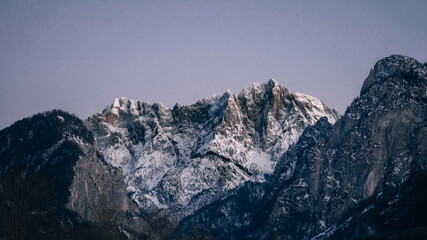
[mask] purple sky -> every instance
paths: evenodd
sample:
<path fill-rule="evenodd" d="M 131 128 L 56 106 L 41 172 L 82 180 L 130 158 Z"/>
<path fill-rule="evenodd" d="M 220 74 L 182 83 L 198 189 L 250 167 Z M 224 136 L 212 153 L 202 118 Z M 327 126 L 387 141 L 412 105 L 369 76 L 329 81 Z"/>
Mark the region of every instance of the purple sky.
<path fill-rule="evenodd" d="M 219 95 L 229 89 L 236 94 L 242 89 L 254 82 L 264 82 L 273 77 L 292 92 L 302 92 L 319 98 L 328 105 L 342 112 L 359 93 L 363 81 L 377 60 L 392 54 L 401 54 L 411 56 L 423 62 L 427 60 L 427 1 L 339 1 L 14 1 L 4 0 L 0 6 L 0 128 L 4 128 L 15 121 L 41 111 L 59 108 L 74 113 L 83 118 L 100 111 L 117 97 L 123 96 L 151 103 L 160 101 L 170 108 L 176 103 L 191 104 L 202 98 L 215 94 Z"/>

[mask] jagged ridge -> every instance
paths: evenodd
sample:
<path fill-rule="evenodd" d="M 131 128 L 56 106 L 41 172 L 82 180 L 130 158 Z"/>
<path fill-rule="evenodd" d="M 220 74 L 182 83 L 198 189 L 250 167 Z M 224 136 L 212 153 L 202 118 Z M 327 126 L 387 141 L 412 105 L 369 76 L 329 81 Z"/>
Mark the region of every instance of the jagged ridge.
<path fill-rule="evenodd" d="M 94 131 L 99 149 L 111 164 L 123 169 L 129 192 L 142 208 L 148 210 L 163 209 L 179 219 L 212 201 L 227 195 L 228 191 L 240 186 L 246 181 L 265 182 L 273 172 L 276 163 L 290 145 L 296 142 L 302 132 L 306 127 L 315 123 L 323 115 L 333 124 L 338 117 L 338 112 L 330 109 L 317 99 L 307 95 L 297 93 L 293 94 L 273 80 L 263 84 L 255 84 L 243 90 L 236 96 L 228 91 L 222 95 L 203 99 L 190 106 L 177 105 L 171 110 L 160 104 L 149 104 L 124 98 L 117 99 L 101 113 L 95 115 L 86 121 Z"/>
<path fill-rule="evenodd" d="M 388 236 L 387 231 L 403 230 L 403 232 L 422 234 L 427 225 L 425 220 L 427 193 L 425 186 L 427 159 L 427 94 L 427 80 L 422 73 L 426 71 L 426 66 L 406 57 L 392 56 L 379 61 L 379 65 L 394 66 L 374 78 L 372 72 L 365 82 L 367 86 L 373 82 L 352 104 L 333 127 L 323 117 L 314 126 L 306 128 L 296 144 L 291 146 L 278 162 L 271 180 L 266 185 L 245 184 L 228 195 L 228 197 L 215 202 L 187 217 L 180 222 L 180 234 L 190 231 L 195 225 L 199 229 L 208 229 L 209 233 L 221 239 L 332 239 L 362 238 L 371 235 Z"/>

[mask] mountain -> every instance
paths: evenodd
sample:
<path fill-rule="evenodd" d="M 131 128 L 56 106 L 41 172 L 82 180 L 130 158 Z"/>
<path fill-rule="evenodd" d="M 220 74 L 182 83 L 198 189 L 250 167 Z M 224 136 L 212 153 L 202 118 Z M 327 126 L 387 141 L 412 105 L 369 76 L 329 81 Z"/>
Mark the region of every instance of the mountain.
<path fill-rule="evenodd" d="M 409 57 L 394 55 L 377 62 L 364 82 L 360 94 L 341 116 L 314 97 L 298 93 L 292 93 L 272 79 L 262 84 L 254 84 L 235 95 L 228 91 L 222 95 L 209 97 L 188 106 L 175 105 L 171 110 L 160 104 L 150 104 L 120 97 L 100 112 L 83 121 L 73 115 L 57 110 L 41 113 L 19 121 L 0 132 L 0 239 L 270 239 L 427 239 L 426 205 L 427 197 L 427 66 Z"/>
<path fill-rule="evenodd" d="M 190 106 L 175 105 L 173 109 L 169 109 L 160 104 L 151 105 L 138 101 L 123 98 L 117 99 L 101 113 L 96 114 L 88 119 L 86 123 L 94 133 L 98 149 L 103 153 L 107 162 L 123 170 L 128 192 L 138 205 L 150 214 L 160 211 L 177 221 L 212 202 L 227 196 L 230 192 L 247 182 L 263 183 L 269 180 L 277 162 L 290 145 L 294 144 L 307 126 L 314 124 L 324 115 L 333 124 L 338 118 L 338 113 L 325 106 L 320 100 L 310 96 L 297 93 L 293 94 L 273 80 L 263 84 L 254 84 L 240 92 L 237 96 L 228 91 L 221 96 L 215 96 L 201 100 Z"/>
<path fill-rule="evenodd" d="M 427 197 L 426 184 L 427 140 L 427 95 L 426 66 L 411 58 L 394 55 L 378 62 L 365 81 L 359 97 L 354 100 L 345 113 L 333 126 L 325 118 L 321 118 L 316 124 L 307 128 L 295 144 L 291 146 L 278 162 L 270 181 L 263 186 L 247 184 L 227 197 L 210 205 L 181 221 L 180 225 L 181 233 L 187 232 L 196 225 L 198 229 L 209 229 L 209 233 L 222 239 L 344 239 L 371 237 L 376 238 L 415 238 L 424 239 L 427 235 L 426 207 Z"/>
<path fill-rule="evenodd" d="M 127 196 L 126 189 L 121 170 L 106 163 L 103 157 L 95 148 L 95 142 L 92 132 L 87 129 L 81 120 L 74 116 L 59 110 L 55 110 L 38 114 L 15 123 L 11 126 L 0 131 L 0 171 L 1 227 L 0 238 L 13 239 L 61 239 L 68 238 L 85 239 L 102 238 L 105 233 L 118 237 L 121 234 L 110 229 L 102 233 L 92 232 L 88 222 L 96 222 L 98 227 L 111 227 L 105 222 L 114 220 L 118 224 L 124 226 L 130 231 L 136 231 L 148 234 L 150 230 L 149 225 L 144 221 L 136 204 Z"/>

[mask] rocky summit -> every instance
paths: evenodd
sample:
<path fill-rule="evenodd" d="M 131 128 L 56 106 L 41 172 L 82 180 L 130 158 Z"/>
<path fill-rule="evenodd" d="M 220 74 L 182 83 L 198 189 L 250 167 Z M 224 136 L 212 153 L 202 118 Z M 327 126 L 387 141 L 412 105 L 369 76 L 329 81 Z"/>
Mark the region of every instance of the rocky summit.
<path fill-rule="evenodd" d="M 125 98 L 116 99 L 102 111 L 83 121 L 72 115 L 59 110 L 42 113 L 19 121 L 0 132 L 0 178 L 1 224 L 0 239 L 121 239 L 417 239 L 425 239 L 427 235 L 426 207 L 427 197 L 427 66 L 409 57 L 394 55 L 378 61 L 365 80 L 359 96 L 352 102 L 342 116 L 315 98 L 301 93 L 292 93 L 272 79 L 262 84 L 253 84 L 236 95 L 227 91 L 223 95 L 206 98 L 188 106 L 175 105 L 171 110 L 161 104 L 151 104 Z"/>
<path fill-rule="evenodd" d="M 203 99 L 190 106 L 176 106 L 170 110 L 160 104 L 151 105 L 141 102 L 124 98 L 117 99 L 101 113 L 96 114 L 87 120 L 87 125 L 94 133 L 98 149 L 103 153 L 107 162 L 123 170 L 128 192 L 138 205 L 150 213 L 161 210 L 178 221 L 210 203 L 226 196 L 232 191 L 247 182 L 263 183 L 269 180 L 273 173 L 275 165 L 290 145 L 294 144 L 307 126 L 313 125 L 322 117 L 327 117 L 332 124 L 338 119 L 338 113 L 325 106 L 319 99 L 303 94 L 292 94 L 273 79 L 264 84 L 254 84 L 240 92 L 237 96 L 227 92 L 222 95 Z"/>

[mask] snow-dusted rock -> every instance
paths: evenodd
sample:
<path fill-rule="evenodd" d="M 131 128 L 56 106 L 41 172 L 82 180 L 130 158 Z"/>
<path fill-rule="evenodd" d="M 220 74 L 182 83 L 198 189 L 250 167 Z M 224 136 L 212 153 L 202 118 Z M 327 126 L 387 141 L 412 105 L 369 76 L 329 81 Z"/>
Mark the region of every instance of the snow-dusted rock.
<path fill-rule="evenodd" d="M 427 65 L 407 57 L 395 55 L 382 59 L 377 63 L 364 83 L 360 96 L 353 101 L 343 116 L 332 127 L 327 118 L 321 118 L 315 125 L 307 127 L 296 143 L 291 146 L 276 164 L 274 172 L 267 184 L 249 182 L 238 188 L 226 197 L 198 211 L 180 222 L 180 233 L 184 234 L 194 228 L 207 229 L 218 239 L 360 239 L 370 236 L 374 239 L 424 239 L 426 231 L 427 167 L 427 82 L 426 73 Z M 300 102 L 311 97 L 297 96 Z"/>
<path fill-rule="evenodd" d="M 203 99 L 190 106 L 175 105 L 173 109 L 169 109 L 161 104 L 150 104 L 125 98 L 117 99 L 101 113 L 95 114 L 85 122 L 94 132 L 98 148 L 104 155 L 107 162 L 123 170 L 128 192 L 141 208 L 149 212 L 162 209 L 173 216 L 178 220 L 212 201 L 226 196 L 227 192 L 247 182 L 264 182 L 273 173 L 276 163 L 287 149 L 296 142 L 306 127 L 315 124 L 323 115 L 333 124 L 338 118 L 338 113 L 324 105 L 319 99 L 303 94 L 293 94 L 272 79 L 263 84 L 254 84 L 235 95 L 228 91 L 221 96 L 215 96 Z"/>

